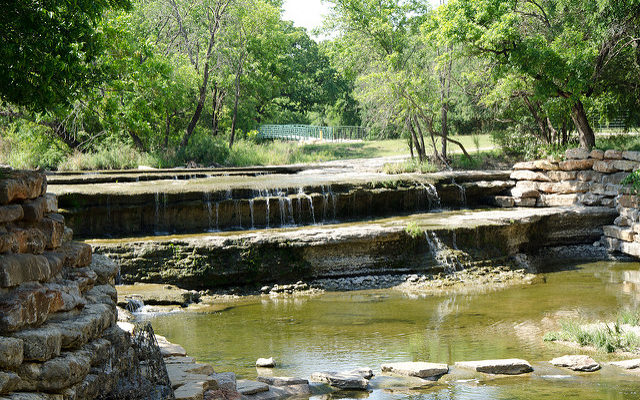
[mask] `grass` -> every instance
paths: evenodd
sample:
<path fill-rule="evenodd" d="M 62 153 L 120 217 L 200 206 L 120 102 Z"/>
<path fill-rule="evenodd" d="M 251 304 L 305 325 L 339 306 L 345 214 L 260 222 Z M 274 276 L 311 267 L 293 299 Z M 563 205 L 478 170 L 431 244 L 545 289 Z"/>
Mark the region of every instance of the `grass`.
<path fill-rule="evenodd" d="M 632 332 L 627 331 L 622 327 L 625 325 L 638 326 L 640 323 L 640 313 L 637 311 L 625 310 L 619 313 L 615 322 L 604 324 L 594 324 L 588 325 L 575 321 L 560 321 L 561 330 L 556 332 L 549 332 L 544 337 L 544 341 L 567 341 L 576 343 L 582 346 L 591 346 L 608 353 L 617 351 L 636 352 L 640 349 L 640 337 Z"/>
<path fill-rule="evenodd" d="M 470 153 L 470 159 L 462 154 L 450 154 L 450 165 L 453 170 L 478 170 L 501 169 L 510 169 L 513 164 L 521 160 L 515 157 L 506 155 L 502 150 L 487 150 L 474 153 Z M 410 159 L 399 163 L 388 163 L 384 165 L 383 172 L 388 174 L 411 173 L 429 173 L 438 171 L 440 168 L 436 165 L 428 161 L 421 163 L 415 159 Z"/>
<path fill-rule="evenodd" d="M 603 150 L 615 149 L 616 150 L 627 150 L 640 151 L 640 136 L 636 133 L 629 133 L 627 134 L 613 134 L 605 136 L 599 134 L 596 138 L 596 148 Z"/>

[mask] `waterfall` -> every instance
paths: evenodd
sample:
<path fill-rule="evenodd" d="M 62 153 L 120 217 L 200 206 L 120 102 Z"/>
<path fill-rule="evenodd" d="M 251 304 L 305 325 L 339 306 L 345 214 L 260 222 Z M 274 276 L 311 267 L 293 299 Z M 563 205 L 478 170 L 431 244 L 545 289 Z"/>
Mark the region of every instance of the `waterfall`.
<path fill-rule="evenodd" d="M 266 202 L 266 214 L 265 218 L 266 222 L 266 228 L 269 228 L 270 222 L 270 199 L 267 193 Z"/>
<path fill-rule="evenodd" d="M 434 232 L 425 232 L 426 240 L 432 255 L 437 264 L 444 267 L 446 273 L 455 273 L 456 271 L 464 269 L 460 261 L 451 249 L 442 242 Z"/>
<path fill-rule="evenodd" d="M 322 223 L 326 222 L 329 204 L 329 195 L 325 189 L 324 185 L 321 186 L 322 190 L 323 202 Z"/>
<path fill-rule="evenodd" d="M 429 210 L 440 209 L 441 207 L 441 201 L 438 193 L 436 188 L 433 184 L 429 183 L 423 184 L 425 183 L 419 183 L 422 187 L 423 191 L 427 198 L 429 207 L 428 208 Z"/>
<path fill-rule="evenodd" d="M 296 224 L 293 211 L 292 199 L 290 197 L 286 197 L 287 207 L 288 205 L 289 217 L 290 225 L 295 226 Z"/>
<path fill-rule="evenodd" d="M 254 200 L 253 198 L 249 200 L 250 215 L 251 221 L 251 229 L 253 229 L 255 228 L 254 221 Z"/>
<path fill-rule="evenodd" d="M 306 198 L 309 202 L 310 214 L 311 212 L 312 220 L 314 225 L 316 224 L 315 213 L 312 197 L 304 192 L 303 189 L 304 188 L 299 188 L 299 195 L 300 195 Z"/>
<path fill-rule="evenodd" d="M 466 191 L 465 187 L 455 182 L 455 181 L 452 177 L 452 179 L 451 183 L 459 189 L 460 193 L 460 198 L 462 208 L 467 206 Z"/>
<path fill-rule="evenodd" d="M 281 196 L 281 193 L 278 193 L 278 197 L 280 214 L 280 226 L 282 227 L 286 225 L 286 217 L 285 204 L 284 197 Z"/>
<path fill-rule="evenodd" d="M 219 202 L 216 202 L 215 206 L 216 220 L 216 230 L 219 230 Z"/>
<path fill-rule="evenodd" d="M 141 311 L 144 306 L 145 306 L 143 300 L 134 298 L 131 298 L 127 299 L 126 307 L 127 311 L 133 313 Z"/>
<path fill-rule="evenodd" d="M 332 202 L 333 214 L 333 220 L 336 221 L 337 221 L 337 215 L 336 211 L 337 201 L 337 197 L 332 191 L 331 186 L 329 186 L 329 193 L 331 197 Z"/>
<path fill-rule="evenodd" d="M 238 225 L 242 230 L 242 219 L 241 212 L 240 201 L 238 200 L 234 200 L 234 211 L 237 217 Z"/>
<path fill-rule="evenodd" d="M 212 211 L 211 196 L 210 192 L 205 192 L 204 195 L 204 203 L 206 207 L 208 216 L 208 232 L 211 232 L 213 228 L 212 225 Z"/>

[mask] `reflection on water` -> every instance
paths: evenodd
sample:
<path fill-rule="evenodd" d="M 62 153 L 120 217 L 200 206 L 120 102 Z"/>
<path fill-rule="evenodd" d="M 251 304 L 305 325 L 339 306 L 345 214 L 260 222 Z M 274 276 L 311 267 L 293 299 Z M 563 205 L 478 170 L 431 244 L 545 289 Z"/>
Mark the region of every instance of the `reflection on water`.
<path fill-rule="evenodd" d="M 559 320 L 564 318 L 609 319 L 620 308 L 638 306 L 639 292 L 635 286 L 640 280 L 640 264 L 607 262 L 573 266 L 562 271 L 546 273 L 546 282 L 499 291 L 413 298 L 391 290 L 333 293 L 307 298 L 256 298 L 221 312 L 205 314 L 185 313 L 157 316 L 152 320 L 155 331 L 184 346 L 190 355 L 212 364 L 219 371 L 233 371 L 246 378 L 256 378 L 254 363 L 257 358 L 273 356 L 279 363 L 278 375 L 308 376 L 313 372 L 323 370 L 343 370 L 363 366 L 379 369 L 381 362 L 426 361 L 453 364 L 457 361 L 493 358 L 524 358 L 534 363 L 535 372 L 529 376 L 479 380 L 448 374 L 432 387 L 415 390 L 374 389 L 371 393 L 336 393 L 317 398 L 428 399 L 506 399 L 519 398 L 552 399 L 559 398 L 604 399 L 640 398 L 638 376 L 621 372 L 611 367 L 589 375 L 574 374 L 540 362 L 575 351 L 557 344 L 541 341 L 545 332 L 557 329 Z M 607 361 L 611 357 L 605 354 L 592 354 L 598 361 Z"/>

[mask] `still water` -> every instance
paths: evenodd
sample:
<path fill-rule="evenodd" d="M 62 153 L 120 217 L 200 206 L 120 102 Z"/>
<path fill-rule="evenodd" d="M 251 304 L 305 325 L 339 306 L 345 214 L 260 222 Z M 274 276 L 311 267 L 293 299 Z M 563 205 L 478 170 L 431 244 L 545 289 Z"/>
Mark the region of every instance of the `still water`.
<path fill-rule="evenodd" d="M 543 341 L 544 332 L 557 330 L 559 320 L 579 318 L 589 320 L 613 318 L 620 308 L 637 307 L 640 302 L 640 263 L 599 262 L 549 267 L 553 272 L 544 273 L 544 282 L 500 290 L 487 290 L 436 296 L 408 295 L 391 289 L 323 294 L 313 297 L 277 298 L 253 297 L 229 304 L 229 308 L 219 312 L 158 314 L 150 317 L 155 331 L 173 342 L 183 345 L 190 355 L 203 362 L 211 363 L 217 371 L 233 371 L 243 378 L 254 380 L 258 373 L 253 365 L 258 357 L 274 357 L 278 363 L 275 375 L 308 377 L 314 371 L 351 369 L 357 367 L 369 367 L 379 374 L 381 362 L 424 361 L 453 364 L 457 361 L 504 358 L 524 358 L 533 364 L 535 372 L 526 376 L 499 378 L 471 376 L 455 369 L 432 386 L 419 390 L 389 389 L 379 377 L 371 381 L 372 391 L 363 393 L 336 393 L 321 398 L 433 399 L 640 399 L 640 374 L 629 373 L 610 366 L 592 374 L 581 374 L 550 366 L 544 362 L 561 355 L 586 353 L 602 363 L 616 358 L 604 353 L 590 353 Z"/>

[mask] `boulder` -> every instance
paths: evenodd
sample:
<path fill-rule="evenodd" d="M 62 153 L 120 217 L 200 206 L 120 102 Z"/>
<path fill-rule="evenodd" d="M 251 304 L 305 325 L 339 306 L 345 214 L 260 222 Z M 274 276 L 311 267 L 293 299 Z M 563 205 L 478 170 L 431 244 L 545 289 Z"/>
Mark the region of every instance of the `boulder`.
<path fill-rule="evenodd" d="M 109 258 L 103 255 L 96 254 L 92 256 L 91 264 L 89 266 L 90 269 L 94 271 L 97 275 L 97 284 L 113 284 L 115 277 L 119 271 L 119 265 L 115 262 Z"/>
<path fill-rule="evenodd" d="M 629 370 L 636 369 L 640 368 L 640 359 L 633 359 L 629 360 L 626 360 L 614 362 L 611 362 L 608 364 L 618 367 Z"/>
<path fill-rule="evenodd" d="M 454 366 L 462 368 L 471 369 L 480 372 L 490 374 L 517 375 L 531 372 L 534 370 L 528 361 L 520 359 L 501 359 L 497 360 L 487 360 L 464 362 L 456 362 Z"/>
<path fill-rule="evenodd" d="M 398 363 L 392 363 L 382 364 L 381 368 L 383 372 L 388 372 L 401 375 L 417 377 L 426 379 L 431 378 L 437 378 L 449 372 L 448 364 L 442 364 L 423 362 L 400 362 Z"/>
<path fill-rule="evenodd" d="M 581 160 L 589 158 L 590 154 L 591 153 L 587 150 L 583 148 L 571 148 L 566 150 L 565 155 L 566 158 L 572 160 Z"/>
<path fill-rule="evenodd" d="M 261 358 L 257 359 L 256 363 L 256 367 L 263 368 L 273 368 L 277 365 L 276 364 L 273 358 L 274 357 L 269 357 L 271 358 Z"/>
<path fill-rule="evenodd" d="M 564 171 L 575 171 L 592 169 L 595 160 L 591 159 L 586 159 L 582 160 L 569 160 L 561 162 L 559 164 L 560 169 Z"/>
<path fill-rule="evenodd" d="M 23 341 L 18 338 L 0 337 L 0 368 L 12 369 L 18 367 L 23 361 Z"/>
<path fill-rule="evenodd" d="M 636 235 L 633 229 L 629 228 L 623 228 L 613 225 L 603 226 L 604 235 L 610 237 L 625 241 L 630 242 L 634 241 L 635 235 Z"/>
<path fill-rule="evenodd" d="M 359 374 L 350 372 L 332 372 L 327 371 L 323 372 L 316 372 L 311 375 L 311 381 L 321 382 L 340 389 L 351 390 L 366 390 L 368 385 L 368 380 Z"/>
<path fill-rule="evenodd" d="M 588 372 L 592 372 L 600 369 L 602 367 L 590 357 L 585 355 L 566 355 L 561 357 L 555 358 L 550 361 L 551 364 L 555 366 L 565 367 L 575 371 Z"/>

